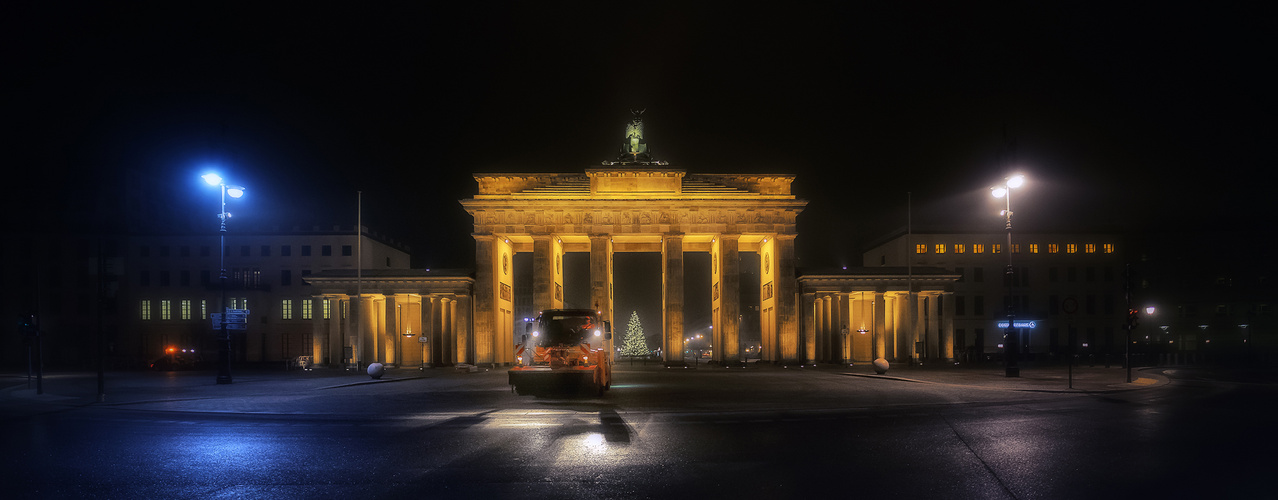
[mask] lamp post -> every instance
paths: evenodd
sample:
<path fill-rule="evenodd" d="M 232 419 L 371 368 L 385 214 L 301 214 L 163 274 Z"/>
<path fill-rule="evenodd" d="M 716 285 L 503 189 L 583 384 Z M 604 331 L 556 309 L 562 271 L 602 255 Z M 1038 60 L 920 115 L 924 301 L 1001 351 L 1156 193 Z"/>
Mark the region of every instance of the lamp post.
<path fill-rule="evenodd" d="M 1025 180 L 1023 175 L 1017 174 L 1006 178 L 1004 185 L 991 187 L 991 193 L 996 198 L 1003 198 L 1007 204 L 1001 214 L 1005 217 L 1005 227 L 1007 235 L 1007 265 L 1005 273 L 1007 278 L 1007 326 L 1005 330 L 1005 377 L 1019 377 L 1019 368 L 1017 361 L 1019 346 L 1019 339 L 1015 339 L 1016 331 L 1014 327 L 1015 307 L 1015 298 L 1012 293 L 1014 282 L 1014 268 L 1012 262 L 1012 213 L 1010 199 L 1011 190 L 1021 186 Z"/>
<path fill-rule="evenodd" d="M 221 294 L 222 321 L 220 323 L 220 336 L 218 340 L 219 346 L 217 384 L 232 384 L 232 377 L 230 371 L 230 339 L 227 327 L 227 286 L 228 274 L 226 266 L 226 239 L 227 227 L 226 223 L 230 215 L 226 210 L 226 196 L 229 195 L 234 198 L 239 198 L 243 196 L 245 188 L 238 186 L 225 184 L 220 176 L 214 173 L 210 173 L 201 176 L 209 185 L 219 186 L 221 191 L 219 219 L 220 223 L 219 231 L 220 241 L 220 268 L 219 279 Z"/>

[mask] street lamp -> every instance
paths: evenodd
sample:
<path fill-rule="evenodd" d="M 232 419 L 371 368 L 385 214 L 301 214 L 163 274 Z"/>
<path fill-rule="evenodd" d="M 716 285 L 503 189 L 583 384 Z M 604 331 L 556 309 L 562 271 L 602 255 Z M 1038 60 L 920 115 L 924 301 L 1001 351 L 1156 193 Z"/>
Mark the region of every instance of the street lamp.
<path fill-rule="evenodd" d="M 1007 290 L 1007 326 L 1005 330 L 1005 377 L 1019 377 L 1019 367 L 1017 363 L 1017 352 L 1019 348 L 1019 339 L 1015 339 L 1014 318 L 1015 314 L 1014 305 L 1016 301 L 1012 293 L 1014 282 L 1014 268 L 1012 264 L 1012 213 L 1010 199 L 1011 190 L 1022 186 L 1025 181 L 1025 177 L 1019 173 L 1006 178 L 1004 185 L 991 187 L 992 197 L 1005 199 L 1006 207 L 1001 213 L 1005 218 L 1005 227 L 1007 235 L 1007 244 L 1006 249 L 1008 262 L 1005 273 L 1008 281 Z"/>
<path fill-rule="evenodd" d="M 226 266 L 226 246 L 227 220 L 231 215 L 226 210 L 226 195 L 236 198 L 244 196 L 245 188 L 238 186 L 225 184 L 220 176 L 214 173 L 209 173 L 201 176 L 209 185 L 219 186 L 221 191 L 219 219 L 220 223 L 219 233 L 220 237 L 220 269 L 219 280 L 221 292 L 221 309 L 223 313 L 220 325 L 217 384 L 232 384 L 232 378 L 230 371 L 230 338 L 227 328 L 227 286 L 228 274 Z"/>

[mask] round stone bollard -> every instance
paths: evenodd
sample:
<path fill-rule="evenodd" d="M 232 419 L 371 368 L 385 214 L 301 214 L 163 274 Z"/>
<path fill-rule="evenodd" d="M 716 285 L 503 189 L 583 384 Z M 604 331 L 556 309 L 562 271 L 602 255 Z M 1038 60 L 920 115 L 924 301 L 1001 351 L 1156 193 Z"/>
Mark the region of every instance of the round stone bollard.
<path fill-rule="evenodd" d="M 379 379 L 383 376 L 385 372 L 385 368 L 383 364 L 379 363 L 373 363 L 368 366 L 367 372 L 370 377 L 374 379 Z"/>
<path fill-rule="evenodd" d="M 889 364 L 885 358 L 879 358 L 874 360 L 872 364 L 876 373 L 881 375 L 886 373 L 889 367 Z"/>

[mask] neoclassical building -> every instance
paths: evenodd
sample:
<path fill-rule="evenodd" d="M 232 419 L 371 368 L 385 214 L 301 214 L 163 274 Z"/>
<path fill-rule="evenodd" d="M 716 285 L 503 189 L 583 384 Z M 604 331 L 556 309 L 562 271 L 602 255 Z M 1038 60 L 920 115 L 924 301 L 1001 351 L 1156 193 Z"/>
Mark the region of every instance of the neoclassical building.
<path fill-rule="evenodd" d="M 896 362 L 918 357 L 953 358 L 952 302 L 943 299 L 959 276 L 937 269 L 902 270 L 898 274 L 881 269 L 804 274 L 801 278 L 795 266 L 796 219 L 808 203 L 791 193 L 792 174 L 693 174 L 653 159 L 643 137 L 642 113 L 636 111 L 617 159 L 579 173 L 476 173 L 477 194 L 459 202 L 473 219 L 475 272 L 384 271 L 356 278 L 346 271 L 321 272 L 308 278 L 321 297 L 343 311 L 351 304 L 358 306 L 338 321 L 315 319 L 314 357 L 334 365 L 355 357 L 358 363 L 508 365 L 514 361 L 515 304 L 514 267 L 516 253 L 531 253 L 532 303 L 536 310 L 564 307 L 564 253 L 589 253 L 590 306 L 613 320 L 613 255 L 619 252 L 659 252 L 661 256 L 662 352 L 668 365 L 683 364 L 685 301 L 711 301 L 713 359 L 724 364 L 741 361 L 742 275 L 742 252 L 758 253 L 758 317 L 762 360 L 781 363 L 837 362 L 885 357 Z M 690 251 L 710 254 L 711 297 L 684 297 L 684 255 Z M 858 332 L 858 338 L 844 338 L 843 326 Z M 873 333 L 874 350 L 861 332 Z"/>

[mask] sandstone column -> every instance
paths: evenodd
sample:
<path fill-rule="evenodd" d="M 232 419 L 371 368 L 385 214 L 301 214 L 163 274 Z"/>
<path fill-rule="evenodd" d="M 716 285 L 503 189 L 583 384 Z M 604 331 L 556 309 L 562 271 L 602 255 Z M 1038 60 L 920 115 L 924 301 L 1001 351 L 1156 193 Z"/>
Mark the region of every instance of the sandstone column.
<path fill-rule="evenodd" d="M 684 275 L 683 260 L 683 234 L 666 234 L 663 238 L 662 252 L 663 278 L 662 282 L 664 339 L 663 352 L 664 361 L 667 366 L 684 366 L 683 353 L 684 342 L 683 335 Z"/>

